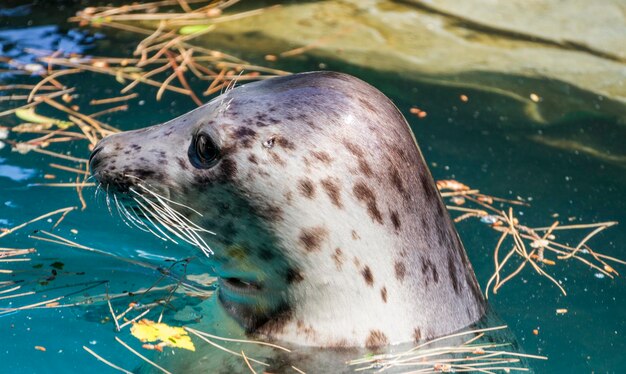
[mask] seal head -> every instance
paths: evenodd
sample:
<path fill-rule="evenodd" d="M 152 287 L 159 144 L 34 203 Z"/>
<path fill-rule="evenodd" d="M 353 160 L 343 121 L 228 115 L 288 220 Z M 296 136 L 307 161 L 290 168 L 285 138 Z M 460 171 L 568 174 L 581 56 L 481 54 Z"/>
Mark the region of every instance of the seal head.
<path fill-rule="evenodd" d="M 408 125 L 401 113 L 384 94 L 353 76 L 330 72 L 314 72 L 281 77 L 243 85 L 180 117 L 160 125 L 113 135 L 102 140 L 91 155 L 91 166 L 94 177 L 118 199 L 123 210 L 155 234 L 190 244 L 210 254 L 208 259 L 219 278 L 218 300 L 249 334 L 305 345 L 328 347 L 364 346 L 370 348 L 408 341 L 430 339 L 454 332 L 480 319 L 486 307 L 467 256 Z"/>

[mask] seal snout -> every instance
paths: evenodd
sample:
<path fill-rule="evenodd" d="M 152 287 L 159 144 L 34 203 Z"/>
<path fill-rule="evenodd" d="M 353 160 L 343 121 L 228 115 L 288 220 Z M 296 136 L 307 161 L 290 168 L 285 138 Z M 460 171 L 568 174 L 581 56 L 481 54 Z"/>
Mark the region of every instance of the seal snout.
<path fill-rule="evenodd" d="M 91 173 L 97 181 L 108 189 L 111 188 L 120 193 L 127 193 L 134 183 L 133 178 L 118 170 L 116 166 L 116 155 L 115 151 L 111 146 L 110 136 L 97 143 L 89 158 L 89 165 Z"/>

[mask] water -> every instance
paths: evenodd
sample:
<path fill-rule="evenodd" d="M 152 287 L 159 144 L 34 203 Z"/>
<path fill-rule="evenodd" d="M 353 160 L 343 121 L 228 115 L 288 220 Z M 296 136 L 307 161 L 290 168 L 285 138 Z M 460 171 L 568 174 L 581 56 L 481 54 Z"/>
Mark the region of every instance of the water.
<path fill-rule="evenodd" d="M 524 197 L 533 205 L 518 210 L 519 218 L 529 226 L 549 226 L 558 212 L 561 222 L 582 223 L 616 220 L 626 222 L 626 169 L 625 155 L 626 127 L 613 117 L 586 113 L 572 113 L 553 123 L 538 125 L 525 118 L 523 110 L 509 98 L 482 92 L 409 81 L 404 77 L 356 68 L 336 61 L 321 61 L 306 55 L 280 67 L 293 71 L 315 70 L 321 62 L 329 69 L 351 73 L 378 87 L 394 101 L 408 119 L 436 179 L 455 179 L 491 195 L 509 198 Z M 626 368 L 626 281 L 622 279 L 596 278 L 595 271 L 580 263 L 572 261 L 548 269 L 569 292 L 563 297 L 554 285 L 527 269 L 490 299 L 491 307 L 511 328 L 525 352 L 546 355 L 550 360 L 532 362 L 536 372 L 624 372 Z M 127 333 L 115 334 L 105 305 L 34 309 L 0 315 L 0 371 L 17 373 L 80 372 L 92 367 L 99 372 L 113 372 L 82 350 L 84 345 L 126 368 L 133 368 L 141 362 L 113 340 L 116 335 L 129 342 L 134 341 Z M 35 229 L 51 230 L 53 223 L 42 221 L 0 240 L 0 247 L 37 248 L 31 262 L 1 264 L 15 271 L 14 275 L 1 275 L 0 279 L 23 280 L 22 291 L 40 291 L 36 296 L 0 300 L 0 309 L 70 295 L 63 302 L 77 301 L 85 292 L 94 295 L 105 292 L 101 281 L 110 280 L 110 293 L 129 291 L 152 285 L 161 275 L 158 269 L 144 268 L 93 253 L 29 239 Z M 64 20 L 76 11 L 50 3 L 12 12 L 6 8 L 1 11 L 0 43 L 4 54 L 29 64 L 34 55 L 22 52 L 24 47 L 54 49 L 61 46 L 72 51 L 110 56 L 132 50 L 137 39 L 131 34 L 107 32 L 104 39 L 75 31 Z M 35 183 L 50 182 L 43 175 L 53 173 L 57 182 L 71 182 L 74 175 L 48 167 L 53 160 L 37 153 L 22 155 L 12 152 L 8 146 L 0 150 L 0 227 L 10 227 L 52 210 L 79 204 L 73 189 L 31 186 Z M 93 198 L 93 190 L 86 190 L 87 210 L 71 213 L 53 232 L 82 244 L 166 268 L 172 265 L 171 259 L 181 259 L 195 254 L 128 227 L 106 213 L 107 207 Z M 139 87 L 141 100 L 133 100 L 128 111 L 104 116 L 101 120 L 126 130 L 159 123 L 189 111 L 195 106 L 188 98 L 167 93 L 161 103 L 154 100 L 155 90 Z M 493 271 L 492 252 L 499 235 L 473 219 L 457 225 L 480 283 L 483 288 Z M 603 254 L 625 259 L 626 230 L 619 225 L 595 237 L 589 244 Z M 115 96 L 120 86 L 108 77 L 88 76 L 89 85 L 73 103 L 87 109 L 89 99 Z M 531 87 L 537 92 L 565 93 L 594 102 L 599 109 L 607 99 L 583 93 L 555 82 L 519 78 L 520 86 Z M 563 139 L 590 147 L 594 152 L 549 146 L 536 139 Z M 87 158 L 88 150 L 83 146 L 65 144 L 51 149 Z M 1 84 L 31 83 L 35 80 L 26 76 L 0 74 Z M 202 313 L 191 298 L 182 298 L 179 307 L 191 302 L 185 318 L 192 320 Z M 428 112 L 427 118 L 419 119 L 408 111 L 414 105 Z M 207 271 L 195 260 L 187 271 L 199 275 Z M 581 236 L 563 232 L 558 238 L 573 243 Z M 11 116 L 0 118 L 0 125 L 14 125 L 20 122 Z M 64 80 L 69 85 L 84 87 L 84 77 Z M 14 103 L 2 101 L 0 111 L 13 107 Z M 262 65 L 262 56 L 244 56 Z M 556 315 L 556 308 L 567 308 L 568 314 Z M 617 272 L 626 273 L 626 266 L 615 265 Z M 178 274 L 184 270 L 179 263 L 172 270 Z M 127 299 L 114 306 L 123 311 Z M 550 115 L 551 106 L 545 105 L 540 109 Z M 463 94 L 470 98 L 466 104 L 458 98 Z M 34 347 L 45 347 L 45 353 Z"/>

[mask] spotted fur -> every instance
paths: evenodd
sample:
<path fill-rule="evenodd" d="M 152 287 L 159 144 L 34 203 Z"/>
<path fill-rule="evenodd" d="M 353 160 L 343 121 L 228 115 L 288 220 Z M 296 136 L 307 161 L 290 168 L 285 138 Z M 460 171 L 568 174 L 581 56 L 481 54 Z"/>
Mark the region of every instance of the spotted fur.
<path fill-rule="evenodd" d="M 312 346 L 341 347 L 358 346 L 373 349 L 390 344 L 431 339 L 460 329 L 478 320 L 484 312 L 484 302 L 465 252 L 405 119 L 389 99 L 373 87 L 353 77 L 333 72 L 316 72 L 282 77 L 243 85 L 168 123 L 110 136 L 97 145 L 91 161 L 93 176 L 121 196 L 133 195 L 144 186 L 165 197 L 201 212 L 201 216 L 178 205 L 174 207 L 197 225 L 215 233 L 201 236 L 215 253 L 206 260 L 221 280 L 217 299 L 227 313 L 250 335 Z M 198 167 L 193 139 L 200 133 L 209 135 L 221 152 L 214 163 Z M 243 284 L 248 284 L 249 292 L 236 291 Z"/>

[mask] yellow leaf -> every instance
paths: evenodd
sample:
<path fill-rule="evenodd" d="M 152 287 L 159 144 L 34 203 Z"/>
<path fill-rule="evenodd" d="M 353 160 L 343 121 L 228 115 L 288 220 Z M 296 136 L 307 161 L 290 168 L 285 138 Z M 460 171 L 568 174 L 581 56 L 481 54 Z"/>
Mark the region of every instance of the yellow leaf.
<path fill-rule="evenodd" d="M 195 347 L 188 334 L 183 328 L 170 326 L 164 323 L 159 323 L 145 319 L 143 319 L 131 326 L 131 334 L 143 342 L 151 342 L 162 343 L 167 346 L 185 349 L 195 351 Z"/>
<path fill-rule="evenodd" d="M 19 109 L 15 111 L 16 116 L 21 119 L 25 121 L 37 124 L 53 124 L 61 129 L 65 129 L 73 125 L 73 122 L 64 121 L 48 117 L 43 116 L 36 113 L 32 107 L 27 109 Z"/>

